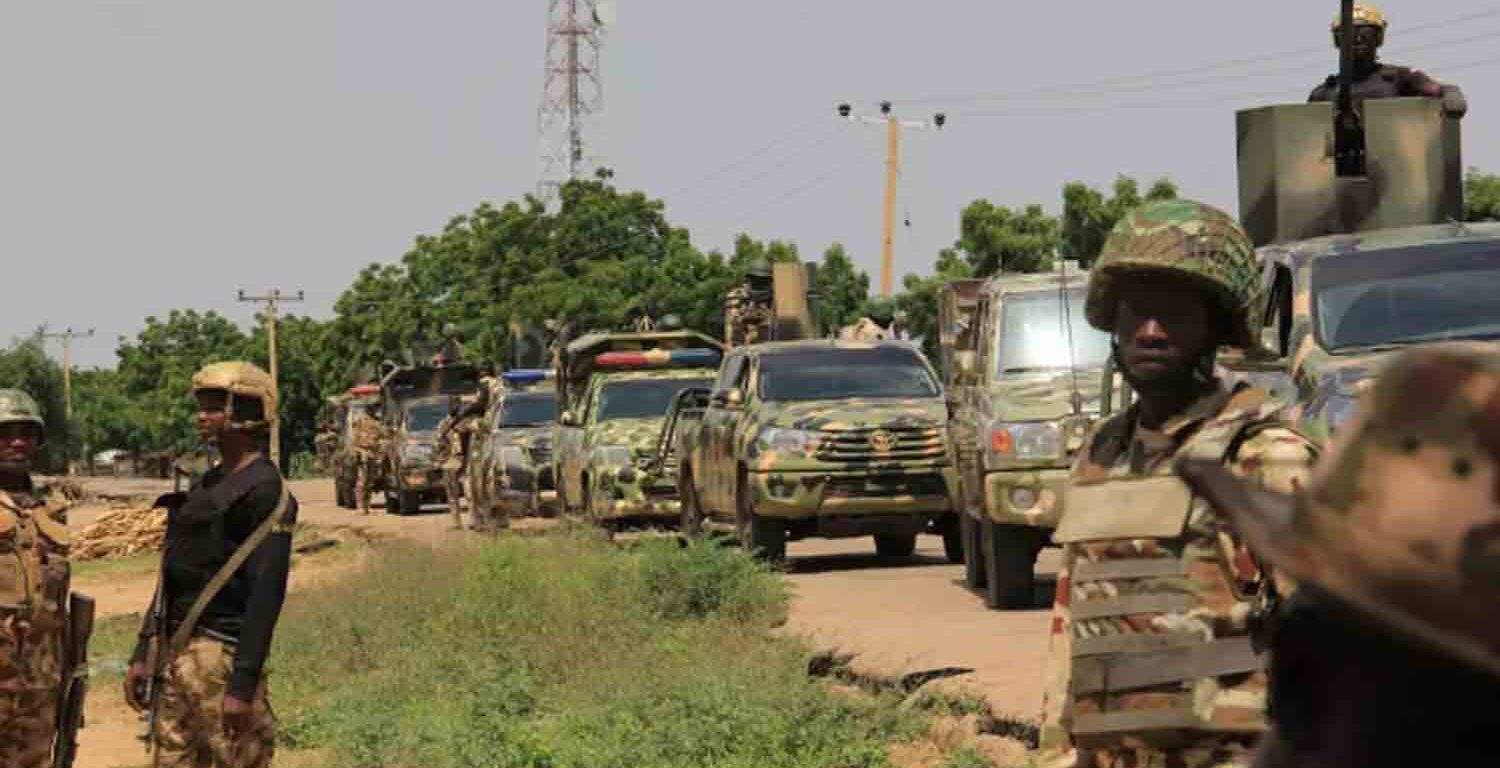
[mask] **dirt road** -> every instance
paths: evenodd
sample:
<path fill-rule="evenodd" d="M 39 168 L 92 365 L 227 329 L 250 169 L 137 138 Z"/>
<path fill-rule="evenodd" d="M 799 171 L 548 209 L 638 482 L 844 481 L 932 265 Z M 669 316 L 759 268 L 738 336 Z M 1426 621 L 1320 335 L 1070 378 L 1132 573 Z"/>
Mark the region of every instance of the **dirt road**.
<path fill-rule="evenodd" d="M 916 556 L 892 562 L 875 557 L 871 539 L 798 541 L 790 546 L 788 578 L 795 592 L 787 630 L 808 635 L 817 646 L 855 654 L 854 670 L 890 676 L 954 666 L 972 671 L 948 681 L 984 694 L 995 713 L 1033 719 L 1040 708 L 1049 594 L 1038 594 L 1038 609 L 1012 612 L 986 611 L 981 597 L 962 588 L 962 567 L 945 563 L 939 538 L 922 536 Z M 335 507 L 329 481 L 296 481 L 292 487 L 301 504 L 300 522 L 328 530 L 352 530 L 365 540 L 399 537 L 435 547 L 474 535 L 451 529 L 450 517 L 438 506 L 417 517 L 389 516 L 378 509 L 369 517 Z M 136 736 L 140 727 L 111 679 L 90 696 L 89 728 L 83 732 L 78 768 L 108 768 L 143 765 L 146 761 Z M 134 571 L 91 574 L 76 579 L 76 589 L 96 596 L 102 616 L 139 613 L 150 599 L 154 576 L 146 567 Z M 293 569 L 292 598 L 326 578 L 335 578 L 354 564 L 351 560 L 322 561 L 311 558 Z M 106 493 L 152 494 L 170 489 L 165 482 L 89 480 L 89 490 Z M 82 507 L 69 516 L 75 530 L 96 519 L 102 508 Z M 1055 556 L 1043 554 L 1043 573 L 1055 571 Z"/>

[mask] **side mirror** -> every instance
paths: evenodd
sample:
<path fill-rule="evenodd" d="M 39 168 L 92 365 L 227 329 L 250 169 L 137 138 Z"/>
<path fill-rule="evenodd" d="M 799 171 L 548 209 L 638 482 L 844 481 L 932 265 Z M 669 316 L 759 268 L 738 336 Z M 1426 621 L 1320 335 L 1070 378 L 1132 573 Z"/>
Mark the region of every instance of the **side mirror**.
<path fill-rule="evenodd" d="M 569 427 L 575 427 L 580 425 L 576 414 L 570 410 L 566 410 L 560 415 L 559 422 L 562 426 Z"/>
<path fill-rule="evenodd" d="M 734 389 L 722 389 L 715 392 L 711 398 L 711 404 L 729 409 L 740 408 L 743 404 L 743 394 L 740 390 Z"/>

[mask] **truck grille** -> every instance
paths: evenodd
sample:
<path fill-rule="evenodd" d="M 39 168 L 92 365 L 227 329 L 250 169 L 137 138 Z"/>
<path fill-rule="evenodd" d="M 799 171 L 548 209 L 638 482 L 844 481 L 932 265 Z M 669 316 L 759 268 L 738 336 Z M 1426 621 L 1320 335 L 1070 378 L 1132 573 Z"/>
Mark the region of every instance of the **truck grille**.
<path fill-rule="evenodd" d="M 531 454 L 533 464 L 540 466 L 551 465 L 553 454 L 551 443 L 540 443 L 532 445 Z"/>
<path fill-rule="evenodd" d="M 886 462 L 926 462 L 942 460 L 946 457 L 944 431 L 940 426 L 926 427 L 880 427 L 822 430 L 822 443 L 818 451 L 818 457 L 821 461 L 855 463 Z"/>
<path fill-rule="evenodd" d="M 907 495 L 917 497 L 942 496 L 946 494 L 946 487 L 942 476 L 937 474 L 874 474 L 861 476 L 844 476 L 828 478 L 824 487 L 825 497 L 840 498 L 887 498 Z"/>

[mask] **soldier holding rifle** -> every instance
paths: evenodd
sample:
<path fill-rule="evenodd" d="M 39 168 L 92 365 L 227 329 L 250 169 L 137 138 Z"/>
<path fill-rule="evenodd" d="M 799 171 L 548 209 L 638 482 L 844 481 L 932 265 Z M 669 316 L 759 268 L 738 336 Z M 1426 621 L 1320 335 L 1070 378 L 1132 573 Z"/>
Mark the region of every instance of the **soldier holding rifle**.
<path fill-rule="evenodd" d="M 206 768 L 262 768 L 271 764 L 275 734 L 263 669 L 285 595 L 297 505 L 275 465 L 267 459 L 267 431 L 276 413 L 275 387 L 268 374 L 247 362 L 228 362 L 206 366 L 192 379 L 200 440 L 218 447 L 222 460 L 184 494 L 171 494 L 157 501 L 170 511 L 156 599 L 145 621 L 124 685 L 127 702 L 148 714 L 148 749 L 154 749 L 154 766 Z"/>

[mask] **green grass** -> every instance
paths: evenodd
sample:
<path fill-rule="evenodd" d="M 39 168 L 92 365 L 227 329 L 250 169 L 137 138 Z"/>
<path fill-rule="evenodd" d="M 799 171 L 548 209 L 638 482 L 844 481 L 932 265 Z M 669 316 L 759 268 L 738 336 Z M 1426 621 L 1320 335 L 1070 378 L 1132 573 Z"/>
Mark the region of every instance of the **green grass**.
<path fill-rule="evenodd" d="M 90 642 L 90 670 L 95 679 L 108 681 L 122 679 L 131 654 L 134 650 L 142 620 L 141 614 L 123 614 L 97 619 Z"/>
<path fill-rule="evenodd" d="M 72 563 L 71 571 L 75 578 L 101 576 L 132 576 L 157 572 L 160 562 L 160 554 L 155 551 L 149 551 L 123 557 L 102 558 Z"/>
<path fill-rule="evenodd" d="M 929 715 L 899 706 L 896 696 L 852 696 L 832 692 L 806 675 L 808 648 L 766 632 L 784 617 L 788 598 L 782 581 L 738 551 L 704 543 L 682 548 L 673 540 L 646 541 L 628 548 L 615 547 L 593 535 L 575 533 L 535 538 L 509 538 L 455 552 L 395 547 L 354 579 L 295 601 L 284 618 L 273 654 L 272 682 L 287 747 L 323 747 L 339 766 L 594 768 L 598 766 L 862 767 L 887 765 L 886 745 L 924 734 Z"/>

